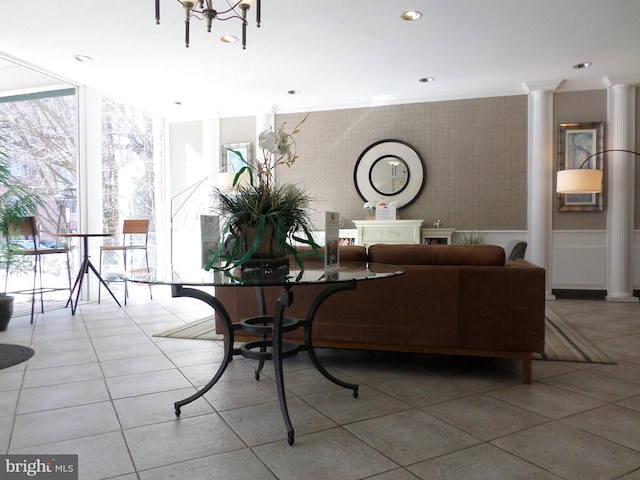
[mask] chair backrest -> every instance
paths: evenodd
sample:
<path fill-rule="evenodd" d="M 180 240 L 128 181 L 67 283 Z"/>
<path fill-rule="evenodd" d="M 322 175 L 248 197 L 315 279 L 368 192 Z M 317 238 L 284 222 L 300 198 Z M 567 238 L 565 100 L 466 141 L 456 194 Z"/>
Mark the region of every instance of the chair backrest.
<path fill-rule="evenodd" d="M 10 238 L 15 236 L 24 237 L 29 237 L 33 242 L 33 248 L 37 250 L 39 230 L 38 229 L 35 215 L 23 218 L 22 222 L 10 225 L 8 230 Z M 8 242 L 11 239 L 7 239 Z"/>
<path fill-rule="evenodd" d="M 123 235 L 123 245 L 127 246 L 147 244 L 148 237 L 149 221 L 148 219 L 131 219 L 127 220 L 124 220 L 122 233 Z"/>
<path fill-rule="evenodd" d="M 505 248 L 505 252 L 509 260 L 515 260 L 520 258 L 524 258 L 528 245 L 526 241 L 518 240 L 509 242 Z"/>

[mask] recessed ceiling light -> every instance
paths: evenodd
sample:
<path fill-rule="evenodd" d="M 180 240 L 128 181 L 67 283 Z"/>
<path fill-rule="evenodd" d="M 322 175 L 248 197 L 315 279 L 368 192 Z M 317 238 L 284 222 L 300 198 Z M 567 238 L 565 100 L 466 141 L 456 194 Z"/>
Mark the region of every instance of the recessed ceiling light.
<path fill-rule="evenodd" d="M 434 77 L 424 77 L 419 79 L 419 81 L 423 83 L 430 83 L 436 80 L 435 79 Z"/>
<path fill-rule="evenodd" d="M 573 66 L 573 68 L 578 69 L 590 68 L 589 67 L 593 64 L 590 62 L 581 62 L 583 63 L 579 63 Z"/>
<path fill-rule="evenodd" d="M 422 13 L 416 10 L 408 10 L 410 11 L 405 11 L 402 15 L 402 19 L 403 19 L 407 21 L 414 21 L 419 19 L 422 15 Z"/>
<path fill-rule="evenodd" d="M 84 55 L 74 55 L 73 58 L 77 61 L 83 63 L 88 63 L 92 61 L 93 60 L 91 57 Z"/>
<path fill-rule="evenodd" d="M 224 35 L 220 37 L 220 39 L 223 43 L 227 43 L 232 44 L 230 43 L 235 43 L 238 41 L 238 37 L 231 35 Z"/>
<path fill-rule="evenodd" d="M 294 89 L 287 91 L 288 94 L 293 95 L 300 94 L 300 90 Z"/>

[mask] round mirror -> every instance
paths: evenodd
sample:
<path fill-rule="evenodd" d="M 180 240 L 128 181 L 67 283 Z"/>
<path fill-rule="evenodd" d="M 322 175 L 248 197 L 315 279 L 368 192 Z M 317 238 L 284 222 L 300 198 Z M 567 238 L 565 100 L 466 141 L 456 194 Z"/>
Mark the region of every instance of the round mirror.
<path fill-rule="evenodd" d="M 408 180 L 408 170 L 406 162 L 401 158 L 394 155 L 387 155 L 376 160 L 372 166 L 369 173 L 369 180 L 374 190 L 382 195 L 392 195 L 399 194 L 407 186 Z"/>
<path fill-rule="evenodd" d="M 418 197 L 423 188 L 425 180 L 425 168 L 423 160 L 417 150 L 407 143 L 399 140 L 381 140 L 371 145 L 364 150 L 356 163 L 354 171 L 354 182 L 358 193 L 365 202 L 377 203 L 381 199 L 387 202 L 395 202 L 398 208 L 408 206 Z"/>

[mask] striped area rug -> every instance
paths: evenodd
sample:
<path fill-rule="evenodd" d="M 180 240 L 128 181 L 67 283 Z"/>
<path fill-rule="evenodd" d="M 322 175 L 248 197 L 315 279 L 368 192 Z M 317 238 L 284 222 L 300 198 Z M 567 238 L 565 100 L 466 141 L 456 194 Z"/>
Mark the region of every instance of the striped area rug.
<path fill-rule="evenodd" d="M 616 362 L 603 352 L 555 311 L 547 306 L 545 314 L 546 318 L 545 347 L 544 354 L 533 353 L 533 359 L 562 361 L 596 363 L 615 364 Z M 165 337 L 189 339 L 222 340 L 223 336 L 216 333 L 213 315 L 186 324 L 154 335 L 158 337 Z"/>
<path fill-rule="evenodd" d="M 223 336 L 216 333 L 215 328 L 214 316 L 212 315 L 175 328 L 152 335 L 158 337 L 165 337 L 189 339 L 216 340 L 222 340 Z"/>
<path fill-rule="evenodd" d="M 584 336 L 559 314 L 549 307 L 546 307 L 545 316 L 546 317 L 545 346 L 544 352 L 541 354 L 534 353 L 533 359 L 577 362 L 596 363 L 615 364 L 616 362 L 603 352 Z"/>

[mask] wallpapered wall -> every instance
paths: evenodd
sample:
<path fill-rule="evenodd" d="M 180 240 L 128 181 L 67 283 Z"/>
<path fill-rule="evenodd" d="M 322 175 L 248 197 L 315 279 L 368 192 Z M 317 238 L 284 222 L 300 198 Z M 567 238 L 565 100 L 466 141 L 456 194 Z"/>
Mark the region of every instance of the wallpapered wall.
<path fill-rule="evenodd" d="M 424 191 L 413 204 L 401 210 L 401 219 L 424 219 L 424 226 L 431 226 L 436 219 L 441 219 L 443 226 L 461 229 L 492 230 L 519 230 L 527 228 L 527 96 L 515 96 L 313 112 L 302 126 L 296 138 L 300 158 L 291 169 L 283 166 L 277 173 L 278 180 L 300 184 L 314 199 L 311 206 L 317 211 L 316 228 L 323 229 L 322 211 L 337 211 L 349 221 L 347 228 L 353 228 L 351 220 L 364 218 L 363 203 L 354 186 L 353 173 L 358 157 L 367 146 L 381 139 L 398 139 L 409 143 L 421 153 L 426 165 L 426 179 Z M 276 126 L 287 121 L 287 129 L 292 128 L 304 117 L 304 113 L 276 115 Z"/>

